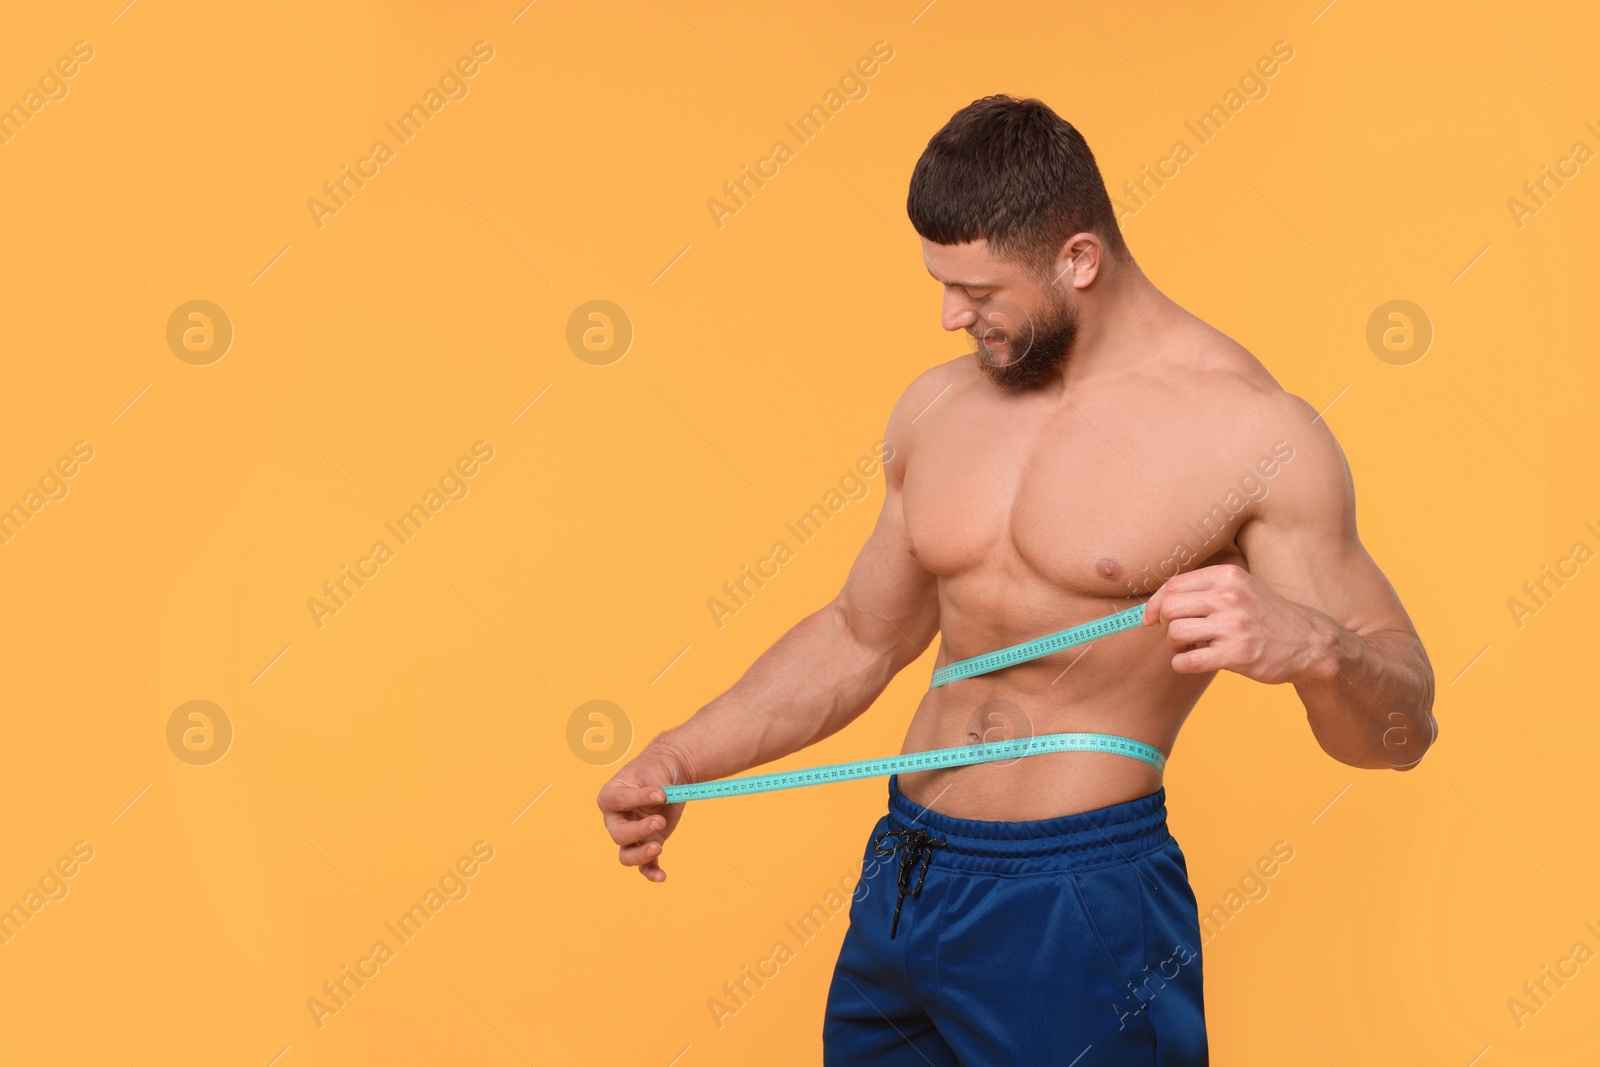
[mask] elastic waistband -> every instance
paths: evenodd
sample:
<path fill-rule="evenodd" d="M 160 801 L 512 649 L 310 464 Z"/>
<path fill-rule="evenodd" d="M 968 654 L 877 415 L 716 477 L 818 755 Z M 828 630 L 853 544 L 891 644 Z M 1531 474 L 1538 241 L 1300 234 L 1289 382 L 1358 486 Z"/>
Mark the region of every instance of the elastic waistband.
<path fill-rule="evenodd" d="M 1055 818 L 1029 821 L 988 821 L 957 818 L 931 810 L 910 800 L 898 789 L 897 776 L 890 776 L 888 821 L 891 830 L 920 829 L 946 842 L 933 861 L 940 867 L 995 873 L 1016 873 L 1081 868 L 1128 859 L 1166 844 L 1172 838 L 1167 827 L 1164 786 L 1140 798 Z"/>

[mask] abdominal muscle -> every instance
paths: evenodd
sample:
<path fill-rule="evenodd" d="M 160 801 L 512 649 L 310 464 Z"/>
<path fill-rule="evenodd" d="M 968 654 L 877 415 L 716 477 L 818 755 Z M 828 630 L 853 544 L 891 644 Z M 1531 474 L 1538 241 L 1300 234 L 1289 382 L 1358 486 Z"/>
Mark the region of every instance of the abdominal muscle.
<path fill-rule="evenodd" d="M 929 690 L 920 702 L 901 751 L 907 753 L 1065 732 L 1117 734 L 1150 744 L 1169 756 L 1181 725 L 1215 674 L 1178 675 L 1170 667 L 1172 651 L 1160 626 L 1125 631 L 1033 661 Z M 990 821 L 1035 821 L 1085 811 L 1149 795 L 1163 785 L 1162 771 L 1133 757 L 1101 752 L 1056 752 L 988 763 L 900 774 L 898 788 L 913 802 L 954 817 Z"/>

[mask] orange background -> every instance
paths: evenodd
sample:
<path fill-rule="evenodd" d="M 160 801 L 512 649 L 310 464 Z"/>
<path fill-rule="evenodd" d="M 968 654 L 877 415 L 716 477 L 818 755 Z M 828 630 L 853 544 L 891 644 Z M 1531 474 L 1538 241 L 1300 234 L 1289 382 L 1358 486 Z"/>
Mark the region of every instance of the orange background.
<path fill-rule="evenodd" d="M 0 549 L 5 709 L 0 907 L 53 893 L 0 948 L 0 1064 L 814 1063 L 842 913 L 720 1028 L 707 1004 L 855 867 L 884 797 L 881 780 L 690 807 L 659 888 L 618 867 L 592 801 L 609 770 L 581 759 L 568 724 L 585 701 L 614 701 L 617 760 L 721 691 L 790 625 L 834 595 L 882 500 L 882 475 L 720 630 L 705 605 L 870 449 L 905 383 L 966 345 L 945 333 L 903 206 L 910 169 L 929 136 L 961 105 L 996 90 L 1042 97 L 1085 133 L 1114 192 L 1157 160 L 1279 40 L 1295 55 L 1124 227 L 1155 284 L 1257 354 L 1285 386 L 1325 411 L 1354 469 L 1362 535 L 1419 625 L 1439 677 L 1440 745 L 1412 774 L 1353 771 L 1319 752 L 1291 690 L 1220 676 L 1183 735 L 1167 776 L 1171 819 L 1206 910 L 1281 840 L 1295 855 L 1205 948 L 1211 1044 L 1218 1064 L 1581 1064 L 1600 1056 L 1600 965 L 1589 964 L 1519 1029 L 1506 1002 L 1581 941 L 1600 952 L 1600 864 L 1593 851 L 1591 646 L 1600 580 L 1583 569 L 1519 627 L 1506 602 L 1600 526 L 1594 435 L 1596 177 L 1589 162 L 1520 226 L 1506 202 L 1581 141 L 1600 151 L 1594 13 L 1578 3 L 1144 5 L 815 4 L 778 10 L 686 0 L 621 5 L 107 1 L 9 10 L 0 43 L 0 104 L 20 100 L 81 39 L 94 53 L 0 150 L 6 217 L 0 507 L 22 502 L 77 441 L 94 451 Z M 494 56 L 320 228 L 307 205 L 480 40 Z M 494 455 L 321 626 L 307 606 L 481 440 Z M 902 674 L 867 716 L 785 767 L 892 754 L 927 678 L 927 659 Z M 335 1014 L 306 1005 L 441 881 L 456 895 Z M 1366 340 L 1373 310 L 1395 298 L 1418 304 L 1435 332 L 1422 359 L 1381 360 Z M 567 342 L 569 318 L 591 299 L 617 304 L 634 334 L 622 358 L 580 359 Z M 894 53 L 808 145 L 784 131 L 880 40 Z M 167 342 L 168 318 L 191 299 L 217 304 L 234 329 L 230 348 L 180 359 Z M 795 156 L 720 228 L 706 203 L 783 138 Z M 211 701 L 234 732 L 220 760 L 217 736 L 168 742 L 176 708 Z"/>

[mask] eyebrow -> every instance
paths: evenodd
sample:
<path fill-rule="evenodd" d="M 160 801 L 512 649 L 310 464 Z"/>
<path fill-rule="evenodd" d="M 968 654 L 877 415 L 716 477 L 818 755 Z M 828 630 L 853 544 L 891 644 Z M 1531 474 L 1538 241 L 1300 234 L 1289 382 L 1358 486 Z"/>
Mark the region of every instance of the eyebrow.
<path fill-rule="evenodd" d="M 991 281 L 985 282 L 963 281 L 945 281 L 938 278 L 929 268 L 928 272 L 931 277 L 945 285 L 971 289 L 992 288 L 999 288 L 998 283 Z"/>

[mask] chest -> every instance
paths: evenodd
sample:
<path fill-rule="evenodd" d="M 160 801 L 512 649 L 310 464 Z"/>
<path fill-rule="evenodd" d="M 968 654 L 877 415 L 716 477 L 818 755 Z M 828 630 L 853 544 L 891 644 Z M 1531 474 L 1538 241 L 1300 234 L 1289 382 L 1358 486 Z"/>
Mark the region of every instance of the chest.
<path fill-rule="evenodd" d="M 1070 408 L 1045 415 L 951 418 L 918 443 L 905 475 L 903 505 L 912 554 L 926 569 L 949 580 L 982 573 L 984 588 L 1030 585 L 1041 583 L 1065 593 L 1094 597 L 1146 596 L 1180 569 L 1191 569 L 1230 547 L 1251 506 L 1267 486 L 1246 467 L 1244 489 L 1234 448 L 1181 421 L 1155 425 L 1141 412 L 1081 412 Z"/>

